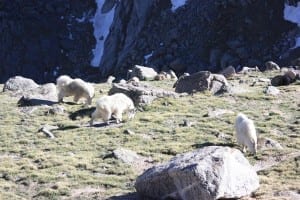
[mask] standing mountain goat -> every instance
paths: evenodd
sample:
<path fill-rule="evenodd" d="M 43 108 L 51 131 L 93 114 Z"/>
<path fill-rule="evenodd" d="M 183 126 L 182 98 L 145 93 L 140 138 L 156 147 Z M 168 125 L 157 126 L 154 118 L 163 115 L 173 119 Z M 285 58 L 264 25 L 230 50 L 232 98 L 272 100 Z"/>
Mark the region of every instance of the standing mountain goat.
<path fill-rule="evenodd" d="M 80 79 L 73 79 L 66 75 L 61 75 L 63 76 L 58 77 L 56 81 L 57 85 L 58 93 L 58 98 L 59 102 L 62 102 L 64 97 L 74 96 L 74 102 L 78 102 L 80 98 L 85 98 L 86 100 L 86 105 L 91 105 L 92 101 L 93 96 L 94 98 L 94 88 L 91 84 L 84 81 Z"/>
<path fill-rule="evenodd" d="M 237 141 L 240 146 L 241 144 L 243 148 L 243 152 L 246 152 L 246 146 L 250 151 L 251 153 L 256 154 L 257 148 L 257 137 L 255 128 L 254 124 L 252 120 L 247 118 L 248 117 L 241 113 L 239 113 L 236 119 L 235 124 L 235 129 L 236 133 Z"/>
<path fill-rule="evenodd" d="M 109 124 L 109 120 L 112 116 L 116 118 L 117 123 L 120 123 L 122 120 L 122 115 L 124 112 L 128 112 L 128 118 L 131 119 L 134 117 L 135 112 L 135 108 L 132 100 L 124 94 L 122 93 L 117 93 L 110 96 L 104 96 L 97 100 L 96 103 L 96 109 L 92 114 L 90 123 L 91 127 L 93 125 L 93 121 L 97 118 L 101 118 L 108 124 Z"/>

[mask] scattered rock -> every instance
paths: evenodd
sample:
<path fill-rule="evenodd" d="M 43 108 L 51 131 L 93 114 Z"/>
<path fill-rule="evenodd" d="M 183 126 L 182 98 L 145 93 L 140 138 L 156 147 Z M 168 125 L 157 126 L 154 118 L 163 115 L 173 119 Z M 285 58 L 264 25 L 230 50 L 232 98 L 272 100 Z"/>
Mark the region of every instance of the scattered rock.
<path fill-rule="evenodd" d="M 280 92 L 280 90 L 273 86 L 268 86 L 265 90 L 264 92 L 269 95 L 277 96 Z"/>
<path fill-rule="evenodd" d="M 280 143 L 272 139 L 268 138 L 259 138 L 258 140 L 258 144 L 259 148 L 263 150 L 268 149 L 277 149 L 282 150 L 283 148 Z"/>
<path fill-rule="evenodd" d="M 48 105 L 52 105 L 56 103 L 57 103 L 58 99 L 57 98 L 57 92 L 55 84 L 51 83 L 49 83 L 44 85 L 38 86 L 39 87 L 27 91 L 23 91 L 23 96 L 19 99 L 18 104 L 20 106 L 29 106 Z"/>
<path fill-rule="evenodd" d="M 271 80 L 271 85 L 276 86 L 285 86 L 290 84 L 291 82 L 292 84 L 292 79 L 290 79 L 290 77 L 283 75 L 278 75 L 274 77 Z"/>
<path fill-rule="evenodd" d="M 266 70 L 280 70 L 280 66 L 279 68 L 278 64 L 276 64 L 276 63 L 272 61 L 269 61 L 265 63 Z"/>
<path fill-rule="evenodd" d="M 180 93 L 188 93 L 190 94 L 195 92 L 208 90 L 213 94 L 217 94 L 222 93 L 228 91 L 229 86 L 226 79 L 223 75 L 213 74 L 208 71 L 203 71 L 195 73 L 189 76 L 181 76 L 174 85 L 175 87 L 175 92 Z"/>
<path fill-rule="evenodd" d="M 131 150 L 126 149 L 122 148 L 117 148 L 119 149 L 115 149 L 112 154 L 115 158 L 120 160 L 125 163 L 133 167 L 139 172 L 141 172 L 152 165 L 151 163 L 153 162 L 151 158 L 147 158 L 137 154 L 137 153 Z"/>
<path fill-rule="evenodd" d="M 246 74 L 252 72 L 259 72 L 260 71 L 258 67 L 257 66 L 253 68 L 252 68 L 245 66 L 244 66 L 241 71 L 237 72 L 240 74 Z"/>
<path fill-rule="evenodd" d="M 143 66 L 135 65 L 133 69 L 132 70 L 130 77 L 130 78 L 135 76 L 137 77 L 141 80 L 154 80 L 154 79 L 157 74 L 157 72 L 152 68 Z"/>
<path fill-rule="evenodd" d="M 9 91 L 11 91 L 18 94 L 18 93 L 22 95 L 28 91 L 33 90 L 39 87 L 39 85 L 32 80 L 27 78 L 25 78 L 21 76 L 17 76 L 10 78 L 4 85 L 3 90 L 4 92 Z"/>
<path fill-rule="evenodd" d="M 292 82 L 296 80 L 297 75 L 296 71 L 295 71 L 291 69 L 288 70 L 288 71 L 284 73 L 284 76 L 287 76 L 290 80 L 291 78 Z"/>
<path fill-rule="evenodd" d="M 122 148 L 119 148 L 113 151 L 113 153 L 114 157 L 120 160 L 125 163 L 130 164 L 131 164 L 138 161 L 140 158 L 140 156 L 135 152 L 134 151 Z"/>
<path fill-rule="evenodd" d="M 179 155 L 171 159 L 169 162 L 150 168 L 137 178 L 135 185 L 136 190 L 141 197 L 149 197 L 155 199 L 187 199 L 191 200 L 206 199 L 204 200 L 227 198 L 239 198 L 250 194 L 259 188 L 259 179 L 255 171 L 243 154 L 238 150 L 227 147 L 213 146 L 208 146 L 194 151 Z"/>
<path fill-rule="evenodd" d="M 48 113 L 51 114 L 55 114 L 53 115 L 58 114 L 63 114 L 65 110 L 64 106 L 58 105 L 54 105 L 49 109 Z"/>
<path fill-rule="evenodd" d="M 234 112 L 230 110 L 222 109 L 217 109 L 213 110 L 210 110 L 207 115 L 207 116 L 212 118 L 216 118 L 220 117 L 225 114 L 234 114 Z"/>
<path fill-rule="evenodd" d="M 135 135 L 135 132 L 129 129 L 126 129 L 124 132 L 124 134 L 133 135 Z"/>
<path fill-rule="evenodd" d="M 180 125 L 180 126 L 187 127 L 191 127 L 193 124 L 194 123 L 190 121 L 186 119 L 182 121 L 184 122 L 181 124 Z"/>
<path fill-rule="evenodd" d="M 235 75 L 236 73 L 235 68 L 232 66 L 228 66 L 228 67 L 221 71 L 220 74 L 224 75 L 225 78 L 229 78 Z"/>
<path fill-rule="evenodd" d="M 113 82 L 116 78 L 113 76 L 109 76 L 106 82 L 106 83 L 110 84 L 114 83 Z"/>
<path fill-rule="evenodd" d="M 134 101 L 135 105 L 141 105 L 150 104 L 154 99 L 162 97 L 178 97 L 179 95 L 174 92 L 161 89 L 142 84 L 140 84 L 137 86 L 130 84 L 119 84 L 115 83 L 111 89 L 108 91 L 109 95 L 116 93 L 124 93 L 128 96 Z"/>

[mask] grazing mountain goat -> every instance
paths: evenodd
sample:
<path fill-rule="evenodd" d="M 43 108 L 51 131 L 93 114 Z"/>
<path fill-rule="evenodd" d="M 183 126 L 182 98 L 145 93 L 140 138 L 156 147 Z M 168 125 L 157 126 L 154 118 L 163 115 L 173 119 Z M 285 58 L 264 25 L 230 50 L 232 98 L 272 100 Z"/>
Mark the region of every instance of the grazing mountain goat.
<path fill-rule="evenodd" d="M 96 103 L 96 109 L 92 114 L 90 123 L 91 127 L 93 125 L 93 121 L 97 118 L 101 118 L 108 124 L 109 124 L 109 120 L 112 116 L 116 118 L 117 123 L 120 123 L 122 120 L 122 115 L 124 112 L 128 112 L 128 119 L 132 119 L 134 117 L 135 113 L 135 109 L 133 101 L 123 93 L 117 93 L 110 96 L 104 96 L 97 100 Z"/>
<path fill-rule="evenodd" d="M 243 148 L 243 152 L 246 152 L 246 146 L 250 151 L 251 153 L 256 154 L 257 148 L 257 137 L 255 128 L 254 124 L 252 120 L 247 118 L 248 117 L 241 113 L 239 113 L 236 119 L 235 124 L 235 128 L 237 141 L 240 146 L 241 144 Z"/>
<path fill-rule="evenodd" d="M 58 93 L 58 102 L 62 102 L 64 97 L 74 96 L 74 102 L 78 102 L 80 98 L 85 98 L 86 100 L 86 105 L 91 105 L 92 101 L 92 99 L 94 96 L 94 88 L 91 84 L 84 81 L 80 79 L 73 79 L 66 75 L 61 75 L 63 76 L 58 77 L 56 81 L 57 85 Z"/>

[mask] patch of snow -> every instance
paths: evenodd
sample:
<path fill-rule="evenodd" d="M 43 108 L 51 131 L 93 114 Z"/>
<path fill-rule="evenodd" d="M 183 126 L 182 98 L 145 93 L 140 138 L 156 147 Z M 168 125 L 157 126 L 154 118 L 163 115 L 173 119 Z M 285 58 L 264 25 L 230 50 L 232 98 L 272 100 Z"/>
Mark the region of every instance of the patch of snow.
<path fill-rule="evenodd" d="M 115 9 L 115 5 L 109 12 L 103 14 L 101 11 L 103 5 L 105 1 L 106 0 L 96 0 L 97 6 L 96 14 L 95 15 L 92 21 L 93 22 L 94 32 L 94 36 L 96 40 L 96 45 L 95 49 L 91 50 L 93 51 L 93 58 L 90 64 L 94 67 L 99 67 L 99 65 L 101 61 L 104 49 L 104 43 L 108 34 L 109 34 L 111 24 L 112 24 L 114 16 Z"/>
<path fill-rule="evenodd" d="M 292 48 L 295 48 L 300 47 L 300 37 L 298 37 L 294 40 L 296 40 L 296 43 L 294 47 Z"/>
<path fill-rule="evenodd" d="M 179 7 L 180 7 L 184 5 L 185 5 L 187 0 L 171 0 L 172 6 L 172 8 L 171 8 L 174 13 Z"/>
<path fill-rule="evenodd" d="M 298 2 L 296 8 L 295 6 L 291 6 L 287 4 L 285 4 L 284 11 L 284 19 L 293 23 L 296 23 L 299 28 L 300 26 L 300 2 Z M 299 47 L 300 47 L 300 37 L 296 37 L 298 38 L 295 38 L 295 43 L 296 43 L 294 47 L 291 48 L 293 49 Z"/>
<path fill-rule="evenodd" d="M 149 63 L 148 62 L 148 60 L 153 54 L 153 50 L 150 54 L 144 55 L 145 64 Z"/>
<path fill-rule="evenodd" d="M 289 4 L 285 4 L 284 11 L 284 19 L 291 22 L 296 23 L 300 28 L 300 2 L 298 2 L 297 7 L 288 5 Z"/>

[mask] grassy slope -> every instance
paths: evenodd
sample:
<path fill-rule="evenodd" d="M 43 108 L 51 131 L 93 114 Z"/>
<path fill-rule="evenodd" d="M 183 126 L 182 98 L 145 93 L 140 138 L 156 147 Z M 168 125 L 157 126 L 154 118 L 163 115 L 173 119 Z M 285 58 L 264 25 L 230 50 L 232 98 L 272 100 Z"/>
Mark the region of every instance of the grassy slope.
<path fill-rule="evenodd" d="M 237 147 L 233 132 L 233 126 L 236 113 L 243 112 L 255 121 L 260 137 L 269 137 L 280 142 L 284 146 L 284 150 L 260 150 L 257 157 L 247 156 L 251 163 L 267 158 L 298 151 L 300 147 L 300 88 L 299 83 L 284 87 L 280 87 L 281 94 L 277 97 L 268 96 L 263 93 L 264 86 L 249 87 L 253 79 L 260 77 L 271 77 L 275 74 L 259 74 L 243 76 L 244 83 L 238 85 L 239 77 L 229 81 L 248 91 L 234 95 L 212 96 L 205 93 L 201 93 L 177 99 L 167 98 L 158 99 L 151 105 L 144 108 L 145 112 L 138 112 L 134 120 L 126 122 L 120 127 L 84 127 L 89 120 L 88 116 L 80 117 L 75 120 L 70 120 L 69 115 L 83 108 L 82 105 L 63 104 L 67 112 L 62 115 L 46 114 L 47 108 L 43 107 L 30 113 L 23 111 L 27 108 L 20 109 L 16 105 L 17 99 L 5 93 L 0 93 L 1 110 L 0 115 L 0 128 L 1 132 L 0 143 L 0 196 L 4 199 L 27 199 L 34 198 L 41 199 L 106 198 L 134 191 L 133 185 L 135 179 L 139 174 L 135 169 L 113 158 L 105 158 L 114 149 L 121 147 L 133 150 L 142 155 L 153 159 L 155 163 L 165 161 L 177 154 L 193 150 L 208 143 L 212 143 Z M 259 172 L 261 184 L 260 188 L 255 195 L 257 199 L 280 199 L 280 197 L 273 197 L 273 193 L 288 190 L 300 191 L 300 173 L 299 168 L 300 162 L 299 157 L 284 162 L 269 169 Z M 44 124 L 59 126 L 59 130 L 52 130 L 57 138 L 51 140 L 37 130 Z M 235 114 L 226 114 L 217 118 L 208 117 L 207 112 L 215 109 L 227 109 L 235 112 Z M 171 89 L 172 82 L 165 81 L 163 82 L 147 82 L 150 84 Z M 97 84 L 96 91 L 102 90 L 105 94 L 109 89 L 108 84 Z M 194 124 L 190 127 L 181 126 L 185 119 Z M 134 131 L 133 135 L 123 134 L 126 129 Z M 97 92 L 96 97 L 103 95 Z M 226 137 L 217 137 L 221 135 Z"/>

